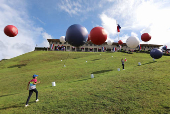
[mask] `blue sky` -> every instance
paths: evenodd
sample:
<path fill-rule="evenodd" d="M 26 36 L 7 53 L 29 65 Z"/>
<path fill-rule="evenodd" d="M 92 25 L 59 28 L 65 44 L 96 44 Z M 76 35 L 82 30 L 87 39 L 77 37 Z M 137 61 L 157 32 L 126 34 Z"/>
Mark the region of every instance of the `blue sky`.
<path fill-rule="evenodd" d="M 68 27 L 74 24 L 79 24 L 85 27 L 90 32 L 92 28 L 98 26 L 102 26 L 106 31 L 108 35 L 107 40 L 110 40 L 116 42 L 118 41 L 118 36 L 116 30 L 116 20 L 122 28 L 119 37 L 125 44 L 128 37 L 133 36 L 139 38 L 141 44 L 146 42 L 141 42 L 141 34 L 145 32 L 149 33 L 153 39 L 146 43 L 153 44 L 159 44 L 166 45 L 170 48 L 170 16 L 168 16 L 170 11 L 170 0 L 0 0 L 0 28 L 1 29 L 0 36 L 0 59 L 11 58 L 34 50 L 36 44 L 40 47 L 50 47 L 46 39 L 58 39 L 62 36 L 65 36 Z M 12 38 L 6 36 L 3 31 L 6 25 L 15 25 L 18 29 L 18 34 L 16 37 Z"/>

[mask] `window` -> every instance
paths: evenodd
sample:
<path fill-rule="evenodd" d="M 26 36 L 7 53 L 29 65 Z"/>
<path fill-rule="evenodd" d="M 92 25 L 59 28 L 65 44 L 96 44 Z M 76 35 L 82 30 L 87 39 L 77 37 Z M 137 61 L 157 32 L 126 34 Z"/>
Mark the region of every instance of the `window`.
<path fill-rule="evenodd" d="M 62 42 L 59 43 L 62 44 Z"/>
<path fill-rule="evenodd" d="M 92 44 L 89 45 L 92 46 Z"/>
<path fill-rule="evenodd" d="M 70 50 L 70 46 L 67 46 L 67 50 Z"/>
<path fill-rule="evenodd" d="M 56 44 L 58 43 L 57 41 Z"/>
<path fill-rule="evenodd" d="M 66 44 L 66 42 L 63 43 Z"/>
<path fill-rule="evenodd" d="M 88 44 L 84 44 L 87 46 L 88 46 Z"/>

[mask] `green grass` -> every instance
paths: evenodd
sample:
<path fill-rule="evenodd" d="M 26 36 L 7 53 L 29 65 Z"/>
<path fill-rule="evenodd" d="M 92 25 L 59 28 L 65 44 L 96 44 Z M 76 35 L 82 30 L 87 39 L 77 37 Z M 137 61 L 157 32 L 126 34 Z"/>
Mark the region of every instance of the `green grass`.
<path fill-rule="evenodd" d="M 0 64 L 0 114 L 17 114 L 24 113 L 28 114 L 33 113 L 41 114 L 43 113 L 47 114 L 56 113 L 83 114 L 88 114 L 89 113 L 94 114 L 113 113 L 117 114 L 121 113 L 130 114 L 136 114 L 140 113 L 145 114 L 162 114 L 170 113 L 170 63 L 170 56 L 165 56 L 155 61 L 151 58 L 149 54 L 141 53 L 136 53 L 130 54 L 118 52 L 112 53 L 106 53 L 100 52 L 96 53 L 88 52 L 67 52 L 45 51 L 35 51 L 7 60 L 1 61 Z M 36 86 L 39 93 L 39 102 L 35 104 L 35 94 L 34 92 L 29 102 L 30 107 L 24 108 L 29 91 L 26 90 L 27 84 L 32 78 L 32 74 L 38 74 L 38 80 L 42 82 Z M 126 59 L 125 66 L 125 70 L 122 70 L 121 62 L 121 58 Z M 55 80 L 56 86 L 52 88 L 52 82 Z M 141 62 L 142 66 L 138 66 L 138 62 Z M 90 79 L 93 72 L 94 78 Z M 121 71 L 117 71 L 117 67 L 121 69 Z"/>

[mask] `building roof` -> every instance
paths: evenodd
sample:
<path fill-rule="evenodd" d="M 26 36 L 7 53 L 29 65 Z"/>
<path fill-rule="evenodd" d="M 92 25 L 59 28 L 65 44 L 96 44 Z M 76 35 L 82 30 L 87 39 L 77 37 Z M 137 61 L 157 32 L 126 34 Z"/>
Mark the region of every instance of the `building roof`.
<path fill-rule="evenodd" d="M 141 46 L 159 46 L 159 47 L 164 45 L 151 44 L 141 44 Z M 60 39 L 48 39 L 47 38 L 48 42 L 54 41 L 52 42 L 60 42 Z M 116 42 L 113 42 L 112 45 L 120 45 Z M 94 44 L 90 41 L 87 41 L 88 44 Z M 126 46 L 126 43 L 123 43 L 122 46 Z M 107 42 L 106 42 L 102 44 L 107 44 Z"/>

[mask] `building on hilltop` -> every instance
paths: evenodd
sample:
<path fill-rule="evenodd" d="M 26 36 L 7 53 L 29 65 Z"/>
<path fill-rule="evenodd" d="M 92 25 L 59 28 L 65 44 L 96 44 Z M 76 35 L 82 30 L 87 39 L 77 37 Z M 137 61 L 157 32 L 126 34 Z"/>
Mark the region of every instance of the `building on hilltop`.
<path fill-rule="evenodd" d="M 47 39 L 49 43 L 50 48 L 49 46 L 48 48 L 46 47 L 35 47 L 35 51 L 41 50 L 48 51 L 74 51 L 91 52 L 103 52 L 103 50 L 106 51 L 116 51 L 122 49 L 126 51 L 131 50 L 131 51 L 136 50 L 140 49 L 138 48 L 140 47 L 137 47 L 134 49 L 129 48 L 126 44 L 127 43 L 123 43 L 120 48 L 118 43 L 113 42 L 111 46 L 106 43 L 108 42 L 106 42 L 101 45 L 96 45 L 94 44 L 90 41 L 88 41 L 83 45 L 79 47 L 75 47 L 69 44 L 67 43 L 69 42 L 63 42 L 65 43 L 60 42 L 60 39 Z M 164 45 L 148 44 L 141 44 L 141 50 L 146 50 L 144 51 L 150 50 L 154 48 L 158 48 Z"/>

